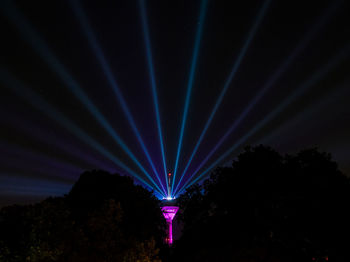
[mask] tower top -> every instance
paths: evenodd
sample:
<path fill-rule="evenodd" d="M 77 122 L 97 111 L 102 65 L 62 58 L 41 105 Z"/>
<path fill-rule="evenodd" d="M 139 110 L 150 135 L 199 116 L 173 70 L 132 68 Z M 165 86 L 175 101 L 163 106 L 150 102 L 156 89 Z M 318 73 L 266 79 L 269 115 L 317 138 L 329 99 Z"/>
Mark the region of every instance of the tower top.
<path fill-rule="evenodd" d="M 180 207 L 174 206 L 164 206 L 162 207 L 161 208 L 162 212 L 165 219 L 169 222 L 173 220 L 179 208 Z"/>
<path fill-rule="evenodd" d="M 171 195 L 171 177 L 172 175 L 170 171 L 168 174 L 168 193 L 166 198 L 167 200 L 171 200 L 173 199 Z"/>

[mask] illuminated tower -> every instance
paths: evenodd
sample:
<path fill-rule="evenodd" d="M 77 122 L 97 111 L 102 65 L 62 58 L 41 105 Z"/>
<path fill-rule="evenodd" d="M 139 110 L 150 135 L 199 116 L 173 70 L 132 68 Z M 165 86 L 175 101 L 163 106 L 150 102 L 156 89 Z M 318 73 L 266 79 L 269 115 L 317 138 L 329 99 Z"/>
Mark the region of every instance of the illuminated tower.
<path fill-rule="evenodd" d="M 173 241 L 172 230 L 172 222 L 179 208 L 178 206 L 175 206 L 175 202 L 171 196 L 171 173 L 169 173 L 168 176 L 168 195 L 164 203 L 162 204 L 164 204 L 161 208 L 163 215 L 166 220 L 167 224 L 167 236 L 165 240 L 165 241 L 168 245 L 172 245 Z"/>
<path fill-rule="evenodd" d="M 165 241 L 168 245 L 172 245 L 173 241 L 172 230 L 172 221 L 176 214 L 179 208 L 176 206 L 163 206 L 161 208 L 163 215 L 166 220 L 167 224 L 167 236 L 165 240 Z"/>

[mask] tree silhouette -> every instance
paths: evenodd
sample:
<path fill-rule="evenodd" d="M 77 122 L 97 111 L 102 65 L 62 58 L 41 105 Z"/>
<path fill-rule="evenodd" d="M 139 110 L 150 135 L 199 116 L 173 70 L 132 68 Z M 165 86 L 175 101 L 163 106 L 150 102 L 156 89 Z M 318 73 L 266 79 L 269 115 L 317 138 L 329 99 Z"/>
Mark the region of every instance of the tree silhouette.
<path fill-rule="evenodd" d="M 84 172 L 67 196 L 55 198 L 49 198 L 35 205 L 4 207 L 0 212 L 0 262 L 52 262 L 93 262 L 125 261 L 158 262 L 161 255 L 164 261 L 311 261 L 326 261 L 327 256 L 334 261 L 350 261 L 348 251 L 350 230 L 349 226 L 350 216 L 348 210 L 350 202 L 350 190 L 349 179 L 341 173 L 329 154 L 320 152 L 316 149 L 304 150 L 295 155 L 281 155 L 267 146 L 248 147 L 232 163 L 232 167 L 218 167 L 202 185 L 193 185 L 179 200 L 181 211 L 178 215 L 183 224 L 183 235 L 170 250 L 162 244 L 164 235 L 165 223 L 159 207 L 159 201 L 148 191 L 140 186 L 136 186 L 130 178 L 99 171 Z"/>
<path fill-rule="evenodd" d="M 253 148 L 249 147 L 233 161 L 232 167 L 217 168 L 201 188 L 197 185 L 190 189 L 181 197 L 180 202 L 182 213 L 180 217 L 184 224 L 183 236 L 177 244 L 175 261 L 181 257 L 186 261 L 309 261 L 313 258 L 322 259 L 328 256 L 335 257 L 340 261 L 349 261 L 348 248 L 349 244 L 349 217 L 347 209 L 350 203 L 350 193 L 349 180 L 339 171 L 336 163 L 332 161 L 329 154 L 321 153 L 315 149 L 305 150 L 293 156 L 289 155 L 283 156 L 268 147 L 258 146 Z"/>
<path fill-rule="evenodd" d="M 63 262 L 78 262 L 143 261 L 141 262 L 158 261 L 159 245 L 162 241 L 164 224 L 158 201 L 151 193 L 139 186 L 135 186 L 130 178 L 111 174 L 101 171 L 93 171 L 82 174 L 80 178 L 67 196 L 59 198 L 50 198 L 31 206 L 16 206 L 3 208 L 0 213 L 0 243 L 2 243 L 0 261 L 5 262 L 19 261 L 44 262 L 56 261 Z"/>

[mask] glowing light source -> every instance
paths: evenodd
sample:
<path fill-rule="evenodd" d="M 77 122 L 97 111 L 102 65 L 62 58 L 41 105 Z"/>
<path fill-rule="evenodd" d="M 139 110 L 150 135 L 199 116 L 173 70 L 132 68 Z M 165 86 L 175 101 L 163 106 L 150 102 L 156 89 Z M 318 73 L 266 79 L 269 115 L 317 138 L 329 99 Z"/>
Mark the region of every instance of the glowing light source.
<path fill-rule="evenodd" d="M 180 207 L 174 206 L 163 206 L 161 208 L 163 215 L 166 220 L 168 227 L 167 232 L 167 236 L 166 240 L 165 240 L 168 245 L 172 245 L 173 243 L 172 226 L 172 222 L 179 208 Z"/>

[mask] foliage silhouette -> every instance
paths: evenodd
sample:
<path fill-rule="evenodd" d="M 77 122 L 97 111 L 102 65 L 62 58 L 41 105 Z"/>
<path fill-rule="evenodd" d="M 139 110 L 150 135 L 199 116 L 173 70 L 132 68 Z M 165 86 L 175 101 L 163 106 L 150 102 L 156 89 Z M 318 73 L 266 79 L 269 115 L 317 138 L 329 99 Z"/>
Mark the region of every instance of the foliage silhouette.
<path fill-rule="evenodd" d="M 54 261 L 77 262 L 82 261 L 86 262 L 133 261 L 158 261 L 159 247 L 158 243 L 162 243 L 164 222 L 159 207 L 158 200 L 149 192 L 140 186 L 135 186 L 130 178 L 111 174 L 101 171 L 93 171 L 82 174 L 80 178 L 67 196 L 59 198 L 50 198 L 31 206 L 15 206 L 3 208 L 0 214 L 0 240 L 2 244 L 0 262 L 24 261 L 47 262 Z"/>
<path fill-rule="evenodd" d="M 293 156 L 289 155 L 283 156 L 270 148 L 261 145 L 253 148 L 249 147 L 233 161 L 232 167 L 217 168 L 210 177 L 202 186 L 196 185 L 191 188 L 181 197 L 179 201 L 182 212 L 179 217 L 184 223 L 183 234 L 176 247 L 174 260 L 189 261 L 312 261 L 313 257 L 319 261 L 329 256 L 340 261 L 349 261 L 349 222 L 350 217 L 347 210 L 350 203 L 350 191 L 349 180 L 339 171 L 336 163 L 332 161 L 329 154 L 321 153 L 315 149 L 305 150 Z"/>
<path fill-rule="evenodd" d="M 329 154 L 320 152 L 316 149 L 304 150 L 295 155 L 282 155 L 270 148 L 261 146 L 249 147 L 232 162 L 232 167 L 218 167 L 202 185 L 197 184 L 188 189 L 178 201 L 181 210 L 177 216 L 183 227 L 182 236 L 170 250 L 163 244 L 165 223 L 159 207 L 160 203 L 150 192 L 140 186 L 134 185 L 132 179 L 102 171 L 84 172 L 67 196 L 56 198 L 49 198 L 35 205 L 20 206 L 16 205 L 3 208 L 0 212 L 0 262 L 49 262 L 54 261 L 63 262 L 97 262 L 122 261 L 159 262 L 160 258 L 164 261 L 291 261 L 324 261 L 328 257 L 334 261 L 350 261 L 348 252 L 350 227 L 349 226 L 350 216 L 347 211 L 350 203 L 350 188 L 349 179 L 341 173 Z"/>

